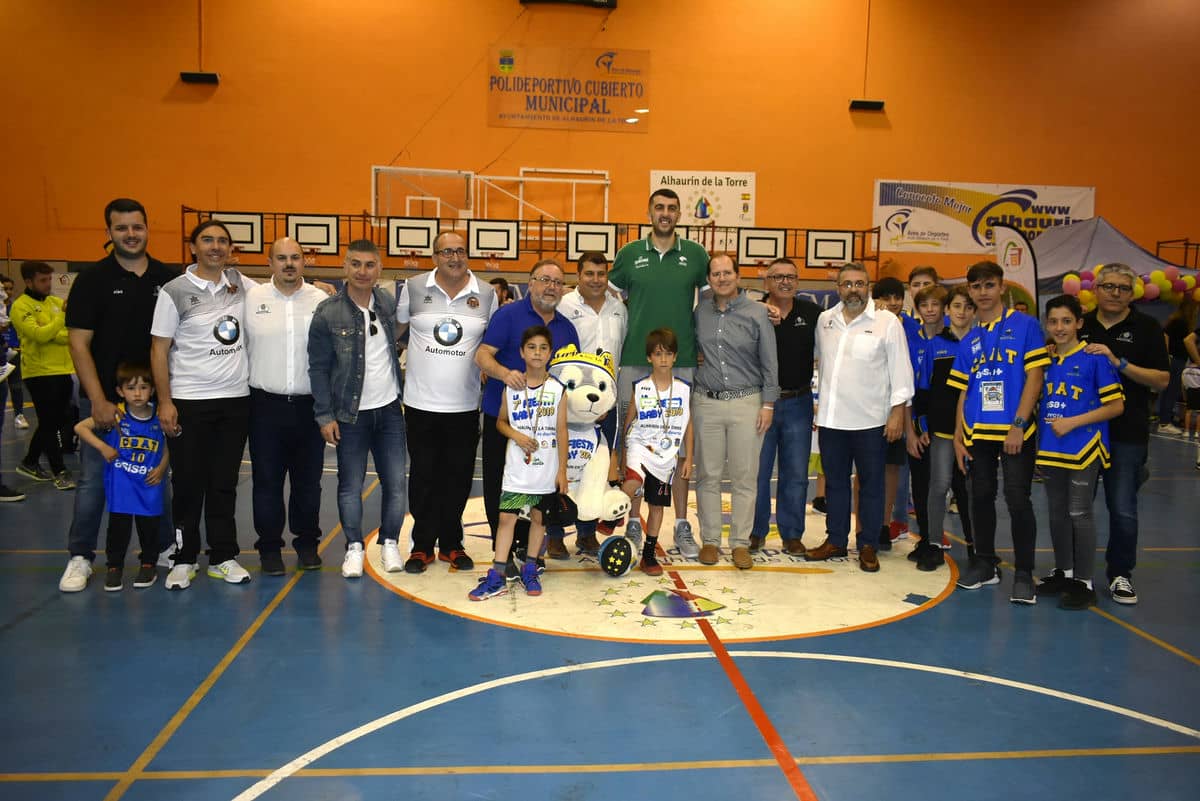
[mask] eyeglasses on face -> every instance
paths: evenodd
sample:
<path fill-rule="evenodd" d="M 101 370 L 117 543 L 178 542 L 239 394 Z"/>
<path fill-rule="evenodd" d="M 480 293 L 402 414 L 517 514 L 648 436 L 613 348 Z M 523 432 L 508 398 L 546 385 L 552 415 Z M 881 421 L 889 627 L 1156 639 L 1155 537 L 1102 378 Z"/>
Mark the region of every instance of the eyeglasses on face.
<path fill-rule="evenodd" d="M 1131 285 L 1119 284 L 1108 282 L 1098 284 L 1095 287 L 1107 293 L 1116 295 L 1127 294 L 1132 294 L 1134 290 Z"/>
<path fill-rule="evenodd" d="M 557 288 L 561 288 L 565 285 L 563 280 L 542 276 L 534 276 L 531 280 L 540 282 L 540 283 Z"/>
<path fill-rule="evenodd" d="M 849 290 L 856 289 L 861 290 L 867 288 L 868 282 L 864 280 L 851 281 L 847 280 L 838 284 L 839 287 L 845 290 Z"/>
<path fill-rule="evenodd" d="M 435 252 L 435 254 L 443 258 L 462 257 L 466 256 L 467 252 L 465 248 L 459 247 L 457 248 L 444 248 Z"/>
<path fill-rule="evenodd" d="M 768 275 L 767 278 L 780 283 L 793 282 L 797 281 L 798 277 L 796 275 L 779 274 L 775 275 Z"/>
<path fill-rule="evenodd" d="M 377 324 L 377 315 L 375 311 L 369 310 L 369 317 L 370 321 L 369 328 L 369 332 L 371 336 L 377 335 L 379 331 Z"/>

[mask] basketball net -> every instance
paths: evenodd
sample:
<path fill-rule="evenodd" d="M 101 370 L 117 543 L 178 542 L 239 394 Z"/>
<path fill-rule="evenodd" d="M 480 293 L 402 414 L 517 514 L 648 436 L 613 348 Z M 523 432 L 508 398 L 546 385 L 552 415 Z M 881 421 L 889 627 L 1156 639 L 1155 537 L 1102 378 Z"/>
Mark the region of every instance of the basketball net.
<path fill-rule="evenodd" d="M 410 251 L 404 255 L 403 268 L 408 269 L 416 269 L 420 267 L 419 254 L 417 251 Z"/>
<path fill-rule="evenodd" d="M 487 270 L 492 271 L 499 271 L 502 269 L 497 255 L 500 251 L 485 251 L 483 254 Z"/>
<path fill-rule="evenodd" d="M 232 245 L 230 251 L 230 255 L 227 261 L 227 266 L 237 266 L 239 263 L 239 259 L 240 247 L 236 245 Z"/>
<path fill-rule="evenodd" d="M 303 261 L 306 268 L 315 266 L 317 259 L 317 250 L 314 248 L 306 248 L 303 253 Z"/>

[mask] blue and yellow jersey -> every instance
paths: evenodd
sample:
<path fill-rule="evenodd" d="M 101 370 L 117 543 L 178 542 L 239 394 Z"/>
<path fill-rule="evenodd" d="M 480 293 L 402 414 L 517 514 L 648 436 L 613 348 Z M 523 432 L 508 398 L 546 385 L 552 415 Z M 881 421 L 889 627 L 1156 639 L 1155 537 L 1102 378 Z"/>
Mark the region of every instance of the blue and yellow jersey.
<path fill-rule="evenodd" d="M 1124 397 L 1123 387 L 1119 376 L 1106 357 L 1083 351 L 1085 343 L 1079 343 L 1065 355 L 1052 357 L 1044 378 L 1044 393 L 1039 417 L 1043 425 L 1039 438 L 1039 446 L 1036 460 L 1039 465 L 1079 470 L 1085 468 L 1098 458 L 1105 469 L 1110 465 L 1108 421 L 1078 427 L 1062 437 L 1056 436 L 1049 422 L 1055 419 L 1081 415 Z"/>
<path fill-rule="evenodd" d="M 119 403 L 120 416 L 115 426 L 106 432 L 98 431 L 96 435 L 118 451 L 118 457 L 106 465 L 105 480 L 106 499 L 110 511 L 149 517 L 160 516 L 163 508 L 163 483 L 146 485 L 145 480 L 148 474 L 162 462 L 166 447 L 163 433 L 155 413 L 145 421 L 127 414 L 124 403 Z"/>
<path fill-rule="evenodd" d="M 1048 365 L 1049 359 L 1041 329 L 1037 321 L 1029 315 L 1006 309 L 1000 317 L 988 324 L 975 327 L 962 339 L 959 352 L 947 380 L 948 386 L 964 391 L 963 426 L 965 444 L 969 445 L 975 440 L 1003 441 L 1016 417 L 1021 395 L 1024 389 L 1027 371 Z M 1026 441 L 1033 436 L 1037 427 L 1032 421 L 1024 433 Z"/>
<path fill-rule="evenodd" d="M 956 407 L 959 390 L 947 386 L 947 378 L 958 354 L 960 343 L 948 327 L 934 337 L 928 337 L 923 326 L 910 340 L 910 357 L 914 371 L 915 393 L 911 408 L 916 434 L 930 433 L 945 438 L 952 437 Z"/>

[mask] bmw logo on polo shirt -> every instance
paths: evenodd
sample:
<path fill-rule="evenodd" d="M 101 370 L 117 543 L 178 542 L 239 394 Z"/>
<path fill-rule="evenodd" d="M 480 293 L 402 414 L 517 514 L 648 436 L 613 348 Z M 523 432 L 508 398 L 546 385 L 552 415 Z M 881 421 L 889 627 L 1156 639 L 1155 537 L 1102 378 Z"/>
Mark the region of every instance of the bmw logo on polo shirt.
<path fill-rule="evenodd" d="M 453 346 L 457 344 L 461 341 L 463 334 L 463 327 L 459 321 L 453 318 L 444 318 L 437 323 L 433 330 L 433 334 L 436 341 L 441 345 L 445 347 Z"/>
<path fill-rule="evenodd" d="M 241 347 L 234 347 L 240 338 L 240 323 L 236 316 L 226 315 L 220 318 L 212 328 L 213 337 L 226 347 L 212 348 L 208 355 L 225 355 L 237 352 Z"/>

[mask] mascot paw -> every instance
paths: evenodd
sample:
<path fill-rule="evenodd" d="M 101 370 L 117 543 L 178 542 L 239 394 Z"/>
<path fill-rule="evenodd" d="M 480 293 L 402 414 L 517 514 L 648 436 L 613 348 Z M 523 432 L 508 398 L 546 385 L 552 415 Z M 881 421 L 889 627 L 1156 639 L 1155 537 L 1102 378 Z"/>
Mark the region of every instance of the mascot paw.
<path fill-rule="evenodd" d="M 626 494 L 618 490 L 610 490 L 605 493 L 603 500 L 603 513 L 601 517 L 605 520 L 615 520 L 623 517 L 628 514 L 631 506 L 630 500 Z"/>

